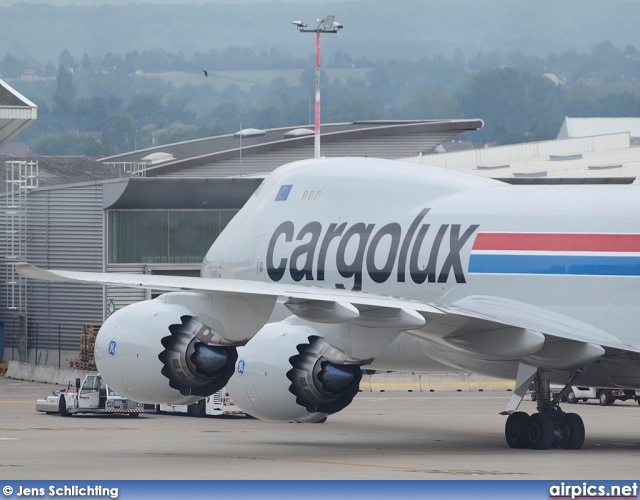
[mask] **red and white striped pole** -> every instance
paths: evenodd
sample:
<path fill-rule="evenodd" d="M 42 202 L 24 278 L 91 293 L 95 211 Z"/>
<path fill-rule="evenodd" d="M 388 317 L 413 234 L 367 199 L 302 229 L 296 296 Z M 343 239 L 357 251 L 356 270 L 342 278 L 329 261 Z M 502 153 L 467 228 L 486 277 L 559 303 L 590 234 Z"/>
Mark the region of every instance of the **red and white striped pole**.
<path fill-rule="evenodd" d="M 314 158 L 320 158 L 320 131 L 321 115 L 320 92 L 320 78 L 321 56 L 320 40 L 322 33 L 336 33 L 343 27 L 340 23 L 334 22 L 334 16 L 327 16 L 321 20 L 317 18 L 317 27 L 314 29 L 304 29 L 308 26 L 301 21 L 293 21 L 293 24 L 296 25 L 299 31 L 305 33 L 316 33 L 316 77 L 315 100 L 314 155 Z"/>
<path fill-rule="evenodd" d="M 320 83 L 321 50 L 320 45 L 321 33 L 319 29 L 316 34 L 316 76 L 315 99 L 315 127 L 314 154 L 314 158 L 320 158 L 320 126 L 321 120 Z"/>

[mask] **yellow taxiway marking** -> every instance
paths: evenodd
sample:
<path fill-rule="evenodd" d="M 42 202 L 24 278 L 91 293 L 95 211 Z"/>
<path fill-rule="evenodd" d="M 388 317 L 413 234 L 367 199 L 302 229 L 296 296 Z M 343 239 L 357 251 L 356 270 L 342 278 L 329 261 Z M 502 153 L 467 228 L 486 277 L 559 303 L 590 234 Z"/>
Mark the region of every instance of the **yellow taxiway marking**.
<path fill-rule="evenodd" d="M 444 474 L 464 476 L 505 475 L 521 475 L 524 473 L 511 472 L 489 471 L 461 469 L 462 470 L 450 469 L 423 469 L 419 468 L 389 465 L 384 465 L 360 463 L 354 463 L 330 461 L 304 460 L 297 460 L 297 462 L 330 465 L 348 466 L 357 467 L 365 467 L 387 469 L 402 471 L 435 474 Z"/>
<path fill-rule="evenodd" d="M 31 401 L 0 401 L 0 406 L 12 406 L 27 405 L 31 405 L 35 406 L 35 402 Z"/>

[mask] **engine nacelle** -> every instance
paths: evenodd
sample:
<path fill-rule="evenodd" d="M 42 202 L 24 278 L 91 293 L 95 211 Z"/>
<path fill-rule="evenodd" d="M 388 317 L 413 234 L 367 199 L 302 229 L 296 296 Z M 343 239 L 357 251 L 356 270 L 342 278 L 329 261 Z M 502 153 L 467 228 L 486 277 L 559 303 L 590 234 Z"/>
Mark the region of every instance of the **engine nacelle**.
<path fill-rule="evenodd" d="M 235 374 L 226 385 L 231 397 L 246 413 L 264 420 L 281 421 L 316 422 L 343 409 L 350 404 L 357 393 L 362 376 L 359 362 L 350 358 L 342 351 L 331 345 L 312 327 L 303 325 L 293 325 L 286 321 L 268 324 L 245 346 L 238 348 L 238 360 Z"/>
<path fill-rule="evenodd" d="M 139 402 L 153 403 L 190 404 L 221 389 L 233 373 L 237 356 L 236 347 L 213 342 L 212 330 L 198 321 L 197 313 L 183 303 L 175 304 L 162 299 L 155 299 L 134 304 L 121 309 L 108 318 L 102 326 L 96 339 L 95 351 L 96 365 L 100 373 L 113 389 L 122 395 Z M 195 304 L 198 298 L 197 294 L 193 294 Z M 184 303 L 186 294 L 181 294 Z"/>

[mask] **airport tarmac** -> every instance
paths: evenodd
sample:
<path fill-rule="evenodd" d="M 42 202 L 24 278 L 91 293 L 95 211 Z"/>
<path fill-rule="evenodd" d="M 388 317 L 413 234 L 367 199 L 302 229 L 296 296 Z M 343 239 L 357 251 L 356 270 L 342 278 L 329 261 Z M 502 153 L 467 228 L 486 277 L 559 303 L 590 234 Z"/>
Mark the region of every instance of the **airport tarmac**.
<path fill-rule="evenodd" d="M 56 386 L 0 377 L 0 479 L 412 479 L 632 479 L 638 477 L 640 458 L 639 405 L 632 401 L 601 407 L 596 402 L 564 406 L 565 411 L 577 411 L 584 419 L 587 435 L 583 449 L 575 451 L 557 449 L 544 451 L 508 449 L 504 439 L 504 417 L 500 415 L 510 396 L 510 392 L 453 392 L 411 393 L 405 392 L 359 393 L 351 405 L 322 424 L 273 423 L 244 418 L 197 418 L 180 415 L 145 413 L 137 419 L 86 415 L 66 418 L 35 412 L 35 400 L 51 392 Z M 520 409 L 532 413 L 536 406 L 527 397 Z"/>

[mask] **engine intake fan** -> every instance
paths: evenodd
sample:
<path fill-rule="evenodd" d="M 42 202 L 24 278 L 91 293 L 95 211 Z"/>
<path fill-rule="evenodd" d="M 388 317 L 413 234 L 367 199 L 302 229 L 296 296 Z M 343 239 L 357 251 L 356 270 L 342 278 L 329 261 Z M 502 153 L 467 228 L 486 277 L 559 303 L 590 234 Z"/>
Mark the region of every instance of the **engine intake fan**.
<path fill-rule="evenodd" d="M 169 385 L 183 395 L 208 396 L 223 388 L 233 373 L 238 354 L 234 346 L 206 343 L 213 337 L 210 329 L 190 316 L 182 316 L 180 324 L 174 324 L 169 326 L 170 335 L 161 340 L 165 350 L 157 356 L 164 365 L 161 372 L 169 381 Z"/>
<path fill-rule="evenodd" d="M 331 414 L 338 412 L 350 404 L 359 390 L 359 384 L 362 377 L 361 368 L 362 363 L 358 363 L 348 357 L 345 353 L 329 344 L 319 337 L 311 336 L 308 344 L 301 344 L 297 346 L 298 354 L 289 358 L 292 368 L 286 375 L 291 382 L 289 390 L 296 398 L 296 403 L 310 412 L 317 412 Z"/>

